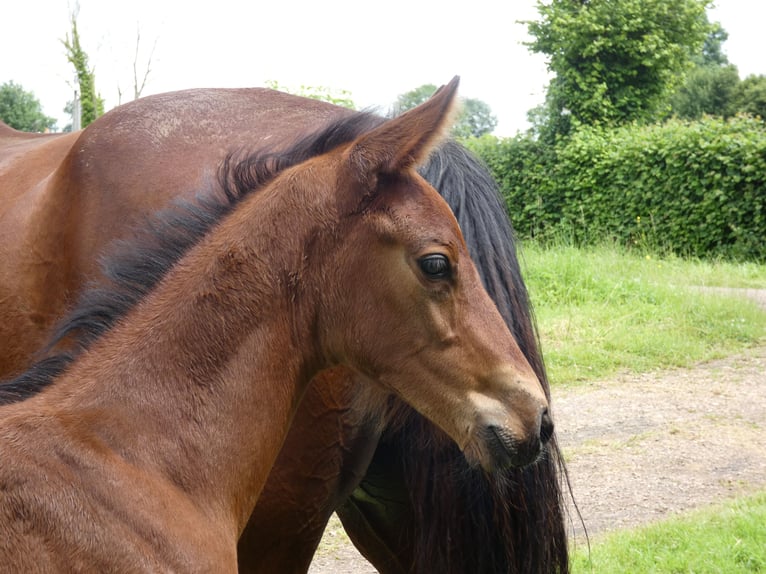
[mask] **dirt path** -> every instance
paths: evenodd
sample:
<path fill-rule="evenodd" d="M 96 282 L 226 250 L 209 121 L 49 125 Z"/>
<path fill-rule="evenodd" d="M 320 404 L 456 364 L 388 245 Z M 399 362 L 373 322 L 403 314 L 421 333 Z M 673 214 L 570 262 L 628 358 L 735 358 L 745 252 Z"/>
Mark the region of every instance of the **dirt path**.
<path fill-rule="evenodd" d="M 612 381 L 590 385 L 586 388 L 558 391 L 556 398 L 556 415 L 574 494 L 589 533 L 633 526 L 766 487 L 766 348 L 761 347 L 736 356 L 703 364 L 694 368 L 618 377 Z M 576 522 L 575 532 L 580 533 L 582 527 Z"/>
<path fill-rule="evenodd" d="M 588 531 L 593 537 L 606 530 L 631 527 L 743 494 L 766 489 L 766 347 L 759 347 L 735 356 L 700 364 L 692 368 L 616 376 L 609 380 L 568 389 L 557 389 L 554 395 L 554 406 L 558 432 L 568 467 L 573 492 Z M 353 548 L 335 521 L 329 528 L 310 570 L 311 574 L 373 574 L 377 572 Z M 766 292 L 750 290 L 741 294 L 755 298 L 766 308 Z M 572 518 L 574 539 L 582 541 L 582 528 L 577 519 Z"/>

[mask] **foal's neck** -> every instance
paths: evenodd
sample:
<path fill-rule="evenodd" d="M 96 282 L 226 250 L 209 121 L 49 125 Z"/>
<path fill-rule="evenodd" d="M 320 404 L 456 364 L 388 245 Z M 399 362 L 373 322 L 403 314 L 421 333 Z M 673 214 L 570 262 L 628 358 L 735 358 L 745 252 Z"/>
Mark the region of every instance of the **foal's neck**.
<path fill-rule="evenodd" d="M 303 289 L 318 262 L 304 263 L 302 230 L 312 225 L 283 205 L 285 193 L 277 197 L 250 197 L 172 269 L 159 286 L 116 327 L 93 345 L 54 388 L 49 401 L 71 411 L 104 410 L 109 416 L 93 424 L 93 433 L 127 460 L 158 473 L 204 502 L 232 516 L 240 528 L 249 516 L 280 449 L 295 410 L 310 379 L 325 363 L 311 333 L 316 302 L 312 300 L 313 289 Z M 109 427 L 113 419 L 130 420 L 131 434 L 116 435 Z M 309 200 L 289 197 L 291 203 Z"/>

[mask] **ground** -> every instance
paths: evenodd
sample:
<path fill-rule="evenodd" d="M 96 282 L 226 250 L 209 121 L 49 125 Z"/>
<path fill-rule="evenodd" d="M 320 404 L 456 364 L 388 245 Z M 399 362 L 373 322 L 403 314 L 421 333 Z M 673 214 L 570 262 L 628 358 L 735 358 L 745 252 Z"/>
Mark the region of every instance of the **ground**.
<path fill-rule="evenodd" d="M 608 380 L 570 388 L 556 389 L 554 393 L 554 411 L 559 437 L 567 464 L 573 495 L 591 538 L 607 530 L 631 527 L 766 488 L 766 347 L 757 347 L 736 355 L 686 368 L 640 374 L 622 374 Z M 335 520 L 329 527 L 309 574 L 373 574 L 377 572 L 354 550 Z M 578 543 L 584 543 L 582 524 L 570 503 L 571 536 Z M 757 299 L 766 309 L 766 291 L 750 290 L 741 294 Z"/>

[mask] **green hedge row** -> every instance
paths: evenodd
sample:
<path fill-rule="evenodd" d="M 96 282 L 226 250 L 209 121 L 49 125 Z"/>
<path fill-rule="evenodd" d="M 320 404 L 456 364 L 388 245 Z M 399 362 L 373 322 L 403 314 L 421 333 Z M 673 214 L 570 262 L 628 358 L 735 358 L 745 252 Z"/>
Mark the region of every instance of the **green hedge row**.
<path fill-rule="evenodd" d="M 505 139 L 486 137 L 470 141 L 466 144 L 487 163 L 502 188 L 515 229 L 521 236 L 538 237 L 566 234 L 579 244 L 613 239 L 627 245 L 642 245 L 700 257 L 716 256 L 766 261 L 766 125 L 758 119 L 739 117 L 728 121 L 710 118 L 691 123 L 674 121 L 659 125 L 640 127 L 633 126 L 610 130 L 581 128 L 571 138 L 555 147 L 545 146 L 525 136 Z"/>

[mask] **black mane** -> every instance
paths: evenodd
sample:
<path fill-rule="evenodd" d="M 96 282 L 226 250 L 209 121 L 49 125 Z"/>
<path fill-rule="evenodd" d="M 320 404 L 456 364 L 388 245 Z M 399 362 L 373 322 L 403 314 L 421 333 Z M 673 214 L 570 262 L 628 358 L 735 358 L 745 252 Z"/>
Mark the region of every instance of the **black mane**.
<path fill-rule="evenodd" d="M 41 391 L 55 380 L 79 355 L 113 326 L 147 295 L 179 260 L 210 231 L 215 224 L 236 208 L 242 199 L 266 185 L 280 172 L 351 141 L 382 122 L 384 118 L 365 112 L 358 112 L 328 123 L 324 128 L 298 139 L 284 153 L 266 149 L 248 153 L 238 152 L 228 154 L 218 170 L 219 190 L 214 189 L 197 195 L 196 201 L 178 201 L 150 218 L 134 240 L 117 240 L 101 265 L 107 286 L 93 287 L 83 292 L 73 310 L 54 330 L 52 336 L 41 354 L 46 356 L 16 378 L 0 383 L 0 405 L 21 401 Z"/>

